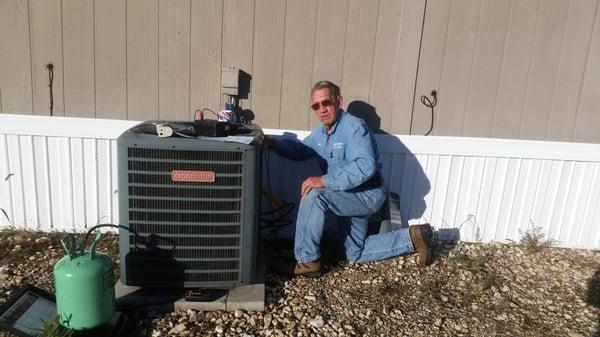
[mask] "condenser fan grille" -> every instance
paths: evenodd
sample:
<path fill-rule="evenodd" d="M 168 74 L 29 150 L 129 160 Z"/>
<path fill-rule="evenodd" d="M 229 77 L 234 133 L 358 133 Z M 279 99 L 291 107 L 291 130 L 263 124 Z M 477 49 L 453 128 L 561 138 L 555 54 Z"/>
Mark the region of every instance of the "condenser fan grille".
<path fill-rule="evenodd" d="M 169 267 L 158 270 L 142 270 L 155 259 L 159 259 L 166 254 L 178 261 L 177 265 L 185 270 L 184 281 L 187 283 L 218 282 L 234 282 L 240 280 L 240 238 L 243 213 L 242 205 L 244 164 L 242 151 L 188 150 L 153 149 L 128 147 L 127 152 L 128 157 L 127 166 L 129 218 L 130 227 L 144 238 L 154 233 L 161 237 L 156 243 L 156 253 L 136 243 L 135 238 L 131 235 L 129 248 L 132 253 L 144 249 L 144 256 L 138 259 L 138 271 L 135 265 L 131 266 L 129 272 L 147 275 L 147 277 L 169 277 Z M 214 181 L 173 181 L 172 171 L 196 172 L 200 171 L 214 173 Z"/>

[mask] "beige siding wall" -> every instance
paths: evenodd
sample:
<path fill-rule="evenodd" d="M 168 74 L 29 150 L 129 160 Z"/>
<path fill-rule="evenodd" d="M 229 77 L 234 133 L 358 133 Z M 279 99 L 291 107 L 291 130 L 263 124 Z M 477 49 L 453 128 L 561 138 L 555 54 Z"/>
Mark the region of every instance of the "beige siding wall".
<path fill-rule="evenodd" d="M 420 103 L 420 96 L 434 89 L 440 94 L 435 116 L 433 134 L 440 135 L 495 137 L 591 142 L 600 142 L 600 112 L 598 108 L 600 89 L 600 31 L 599 4 L 598 0 L 519 0 L 505 1 L 491 0 L 471 1 L 428 0 L 427 5 L 418 74 L 412 132 L 417 135 L 426 132 L 430 125 L 430 110 Z"/>
<path fill-rule="evenodd" d="M 420 103 L 420 96 L 438 90 L 439 102 L 435 109 L 433 134 L 600 142 L 600 112 L 600 39 L 599 0 L 273 0 L 0 0 L 0 112 L 49 115 L 48 62 L 55 65 L 53 85 L 54 115 L 142 120 L 191 118 L 195 109 L 207 107 L 218 111 L 224 100 L 220 87 L 220 72 L 223 67 L 238 67 L 252 76 L 251 94 L 241 104 L 255 113 L 257 123 L 266 128 L 308 129 L 318 123 L 308 108 L 308 89 L 316 80 L 329 79 L 341 84 L 346 105 L 358 100 L 370 104 L 377 114 L 383 130 L 395 134 L 424 134 L 430 127 L 431 111 Z"/>

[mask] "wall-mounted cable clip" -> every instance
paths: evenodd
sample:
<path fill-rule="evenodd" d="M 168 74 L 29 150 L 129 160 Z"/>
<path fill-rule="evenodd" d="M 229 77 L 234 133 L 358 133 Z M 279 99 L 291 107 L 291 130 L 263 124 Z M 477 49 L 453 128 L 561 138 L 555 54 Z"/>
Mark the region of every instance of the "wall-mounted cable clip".
<path fill-rule="evenodd" d="M 425 134 L 425 136 L 429 135 L 433 129 L 434 123 L 434 107 L 436 106 L 437 102 L 437 92 L 434 90 L 431 91 L 431 96 L 433 97 L 433 101 L 429 99 L 426 95 L 422 95 L 421 98 L 421 103 L 427 107 L 431 109 L 431 122 L 429 131 Z"/>
<path fill-rule="evenodd" d="M 50 101 L 49 106 L 50 111 L 50 116 L 53 116 L 53 70 L 54 66 L 52 63 L 48 63 L 46 66 L 48 70 L 49 76 L 49 97 Z"/>

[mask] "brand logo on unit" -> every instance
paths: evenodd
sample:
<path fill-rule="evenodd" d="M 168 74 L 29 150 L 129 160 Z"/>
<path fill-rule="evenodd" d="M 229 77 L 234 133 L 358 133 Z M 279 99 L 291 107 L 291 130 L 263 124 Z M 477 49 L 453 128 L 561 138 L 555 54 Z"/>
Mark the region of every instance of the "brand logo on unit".
<path fill-rule="evenodd" d="M 214 171 L 192 171 L 176 170 L 171 171 L 171 177 L 172 181 L 181 182 L 206 182 L 210 183 L 215 182 L 216 177 Z"/>

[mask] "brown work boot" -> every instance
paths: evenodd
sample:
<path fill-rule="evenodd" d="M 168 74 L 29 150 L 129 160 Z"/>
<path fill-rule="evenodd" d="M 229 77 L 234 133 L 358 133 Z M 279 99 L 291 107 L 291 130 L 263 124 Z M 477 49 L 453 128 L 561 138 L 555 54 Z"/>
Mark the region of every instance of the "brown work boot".
<path fill-rule="evenodd" d="M 299 276 L 316 277 L 321 275 L 321 263 L 319 259 L 314 261 L 304 262 L 297 262 L 293 272 L 295 276 Z"/>
<path fill-rule="evenodd" d="M 409 227 L 409 234 L 412 241 L 415 249 L 418 255 L 418 264 L 420 267 L 424 267 L 430 264 L 432 257 L 431 244 L 433 233 L 430 224 L 424 224 L 422 225 L 414 225 Z"/>

